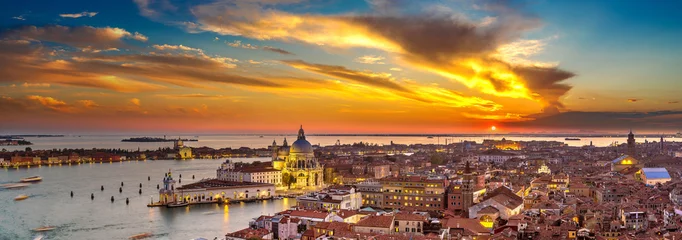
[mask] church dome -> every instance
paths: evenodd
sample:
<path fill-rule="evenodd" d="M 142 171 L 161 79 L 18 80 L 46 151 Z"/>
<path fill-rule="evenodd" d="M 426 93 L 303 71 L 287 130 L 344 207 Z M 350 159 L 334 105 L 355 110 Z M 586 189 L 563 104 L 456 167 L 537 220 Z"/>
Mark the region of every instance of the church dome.
<path fill-rule="evenodd" d="M 300 140 L 296 140 L 291 146 L 290 149 L 290 153 L 313 153 L 313 149 L 312 146 L 307 140 L 303 139 L 298 139 Z"/>
<path fill-rule="evenodd" d="M 289 152 L 292 153 L 313 153 L 313 149 L 312 146 L 305 138 L 304 132 L 301 125 L 301 127 L 298 134 L 298 138 L 290 147 Z"/>

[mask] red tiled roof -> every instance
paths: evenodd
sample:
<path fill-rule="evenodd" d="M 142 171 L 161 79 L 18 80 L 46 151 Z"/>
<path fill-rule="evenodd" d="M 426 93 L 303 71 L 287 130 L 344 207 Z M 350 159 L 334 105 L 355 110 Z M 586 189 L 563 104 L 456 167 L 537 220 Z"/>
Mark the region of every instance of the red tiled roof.
<path fill-rule="evenodd" d="M 399 213 L 397 214 L 395 214 L 395 220 L 398 221 L 421 221 L 425 222 L 427 219 L 426 217 L 418 214 Z"/>
<path fill-rule="evenodd" d="M 394 216 L 369 216 L 357 222 L 356 226 L 367 227 L 369 227 L 390 228 L 394 220 Z"/>
<path fill-rule="evenodd" d="M 226 234 L 226 236 L 240 238 L 244 239 L 255 238 L 259 238 L 259 239 L 268 234 L 269 234 L 269 230 L 262 228 L 254 229 L 250 228 L 246 228 L 235 232 Z"/>

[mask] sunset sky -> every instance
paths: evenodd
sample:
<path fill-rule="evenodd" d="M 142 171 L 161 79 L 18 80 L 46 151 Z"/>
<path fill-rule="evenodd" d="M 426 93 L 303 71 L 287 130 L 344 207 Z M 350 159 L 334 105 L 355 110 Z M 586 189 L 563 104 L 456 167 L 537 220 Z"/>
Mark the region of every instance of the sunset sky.
<path fill-rule="evenodd" d="M 20 1 L 2 5 L 0 17 L 0 134 L 56 133 L 293 133 L 303 123 L 308 133 L 488 133 L 493 125 L 500 132 L 563 132 L 585 130 L 623 133 L 632 128 L 641 132 L 674 133 L 682 129 L 682 16 L 678 12 L 682 5 L 680 1 L 554 1 L 544 0 L 510 1 L 448 0 L 428 1 L 396 0 L 228 0 L 222 1 L 108 0 L 104 1 Z"/>

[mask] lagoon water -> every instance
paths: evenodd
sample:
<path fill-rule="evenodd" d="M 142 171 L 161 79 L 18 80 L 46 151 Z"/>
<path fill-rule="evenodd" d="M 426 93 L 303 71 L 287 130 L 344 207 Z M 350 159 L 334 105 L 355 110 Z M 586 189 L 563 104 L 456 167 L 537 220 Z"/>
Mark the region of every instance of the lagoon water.
<path fill-rule="evenodd" d="M 182 184 L 187 184 L 201 179 L 215 176 L 215 170 L 221 162 L 217 160 L 190 160 L 186 161 L 166 160 L 153 161 L 149 160 L 114 163 L 68 165 L 12 170 L 0 169 L 0 184 L 16 182 L 25 177 L 39 175 L 43 177 L 43 181 L 21 189 L 0 189 L 0 239 L 32 239 L 37 235 L 32 229 L 43 226 L 56 226 L 55 230 L 44 233 L 45 239 L 126 239 L 132 235 L 148 232 L 155 235 L 150 239 L 191 239 L 201 237 L 209 239 L 223 238 L 226 233 L 246 228 L 251 219 L 263 214 L 271 214 L 288 209 L 295 204 L 295 199 L 273 200 L 249 203 L 236 203 L 228 205 L 196 205 L 183 208 L 150 208 L 146 206 L 150 201 L 151 196 L 158 200 L 156 185 L 161 183 L 164 173 L 171 168 L 176 179 L 182 174 Z M 13 201 L 18 194 L 27 194 L 29 198 L 22 201 Z M 268 160 L 254 158 L 252 159 L 235 159 L 243 161 Z M 123 192 L 119 193 L 120 182 L 124 182 Z M 137 193 L 142 182 L 142 195 Z M 90 199 L 91 192 L 95 194 L 95 200 Z M 125 204 L 126 197 L 130 199 L 130 205 Z M 70 198 L 70 191 L 74 191 L 74 197 Z M 111 196 L 115 197 L 115 203 L 110 201 Z M 102 184 L 105 189 L 100 191 Z M 151 181 L 146 180 L 151 175 Z"/>
<path fill-rule="evenodd" d="M 577 141 L 565 141 L 564 137 L 509 135 L 488 135 L 466 136 L 438 137 L 428 138 L 424 136 L 317 136 L 311 135 L 306 138 L 313 144 L 319 144 L 323 146 L 335 144 L 338 140 L 341 144 L 348 144 L 358 142 L 386 145 L 392 142 L 399 144 L 445 144 L 447 139 L 448 143 L 464 141 L 475 141 L 480 143 L 485 139 L 500 139 L 505 138 L 509 140 L 524 141 L 555 141 L 564 142 L 572 146 L 582 146 L 591 144 L 601 147 L 616 143 L 623 143 L 627 140 L 625 136 L 613 137 L 582 137 Z M 121 142 L 122 139 L 141 136 L 121 135 L 67 135 L 63 137 L 29 137 L 25 139 L 33 143 L 30 147 L 35 150 L 44 150 L 70 148 L 82 148 L 86 149 L 97 148 L 108 148 L 134 150 L 152 150 L 167 147 L 172 147 L 173 142 Z M 192 135 L 172 136 L 167 138 L 192 138 L 200 140 L 195 142 L 185 142 L 185 145 L 193 147 L 230 148 L 248 147 L 253 148 L 264 148 L 270 145 L 274 139 L 280 145 L 285 137 L 291 142 L 295 141 L 296 135 L 266 135 L 262 137 L 255 135 L 204 135 L 196 136 Z M 652 141 L 659 141 L 661 137 L 637 137 L 637 142 Z M 8 151 L 23 150 L 26 146 L 0 146 Z M 681 141 L 681 138 L 666 138 L 666 141 Z M 146 135 L 150 137 L 165 137 L 163 136 Z"/>

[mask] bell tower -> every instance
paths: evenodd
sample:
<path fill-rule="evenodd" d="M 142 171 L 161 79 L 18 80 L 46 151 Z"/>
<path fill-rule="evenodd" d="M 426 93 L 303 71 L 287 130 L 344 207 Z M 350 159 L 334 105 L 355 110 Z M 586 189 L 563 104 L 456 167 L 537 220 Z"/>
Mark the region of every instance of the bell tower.
<path fill-rule="evenodd" d="M 473 199 L 474 185 L 475 185 L 469 161 L 466 162 L 466 163 L 462 181 L 462 206 L 463 212 L 465 217 L 468 217 L 468 210 L 473 204 Z"/>
<path fill-rule="evenodd" d="M 636 142 L 633 132 L 632 134 L 632 130 L 631 129 L 628 135 L 627 146 L 627 154 L 632 157 L 636 157 Z"/>

